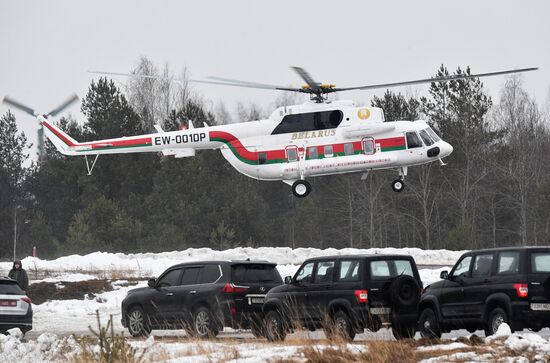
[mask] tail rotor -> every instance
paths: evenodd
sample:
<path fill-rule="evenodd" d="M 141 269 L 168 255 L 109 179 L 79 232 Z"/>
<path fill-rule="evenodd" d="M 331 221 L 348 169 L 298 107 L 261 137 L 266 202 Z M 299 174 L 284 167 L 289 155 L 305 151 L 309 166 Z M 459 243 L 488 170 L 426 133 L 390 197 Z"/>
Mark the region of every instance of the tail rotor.
<path fill-rule="evenodd" d="M 19 101 L 12 98 L 6 95 L 2 101 L 3 103 L 8 105 L 23 112 L 32 116 L 36 118 L 40 115 L 32 108 Z M 74 93 L 58 106 L 46 114 L 41 115 L 46 118 L 51 116 L 54 117 L 56 116 L 72 105 L 79 100 L 79 97 Z M 45 150 L 44 149 L 44 130 L 42 124 L 39 123 L 37 130 L 37 150 L 39 162 L 43 160 Z"/>

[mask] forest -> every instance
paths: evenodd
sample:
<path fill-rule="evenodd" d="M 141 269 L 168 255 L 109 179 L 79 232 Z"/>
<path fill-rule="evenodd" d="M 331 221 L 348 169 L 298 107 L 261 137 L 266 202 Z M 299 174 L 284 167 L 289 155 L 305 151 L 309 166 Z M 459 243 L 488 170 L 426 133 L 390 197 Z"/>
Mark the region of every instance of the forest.
<path fill-rule="evenodd" d="M 445 83 L 433 82 L 419 97 L 388 90 L 366 103 L 384 109 L 386 121 L 425 119 L 455 149 L 444 166 L 434 163 L 410 168 L 403 193 L 394 193 L 389 185 L 396 175 L 395 171 L 371 171 L 364 180 L 357 174 L 311 178 L 313 192 L 305 199 L 295 199 L 289 186 L 281 182 L 260 182 L 241 175 L 228 164 L 217 150 L 198 151 L 194 158 L 175 159 L 152 153 L 100 156 L 92 175 L 88 177 L 83 157 L 63 157 L 48 141 L 44 157 L 29 163 L 29 139 L 17 129 L 16 116 L 10 111 L 0 116 L 0 259 L 13 258 L 13 241 L 17 240 L 17 258 L 26 257 L 36 245 L 39 256 L 49 258 L 70 254 L 83 254 L 95 251 L 136 253 L 181 250 L 191 247 L 209 247 L 220 250 L 240 246 L 277 246 L 331 248 L 412 247 L 456 250 L 518 245 L 548 245 L 550 234 L 550 147 L 549 109 L 531 96 L 523 87 L 521 76 L 504 77 L 498 100 L 491 98 L 480 79 L 463 79 Z M 176 130 L 191 119 L 196 126 L 244 122 L 267 117 L 274 107 L 302 102 L 286 94 L 274 95 L 273 108 L 263 109 L 256 105 L 237 104 L 237 116 L 232 116 L 223 103 L 214 104 L 185 84 L 147 78 L 130 78 L 121 88 L 107 77 L 98 77 L 90 85 L 81 102 L 81 110 L 87 121 L 79 123 L 69 116 L 55 122 L 75 139 L 84 141 L 154 132 L 153 124 L 160 124 L 166 130 Z M 170 67 L 159 68 L 146 58 L 141 58 L 132 72 L 147 75 L 171 75 Z M 434 72 L 434 76 L 471 73 L 469 66 L 450 71 L 443 65 Z"/>

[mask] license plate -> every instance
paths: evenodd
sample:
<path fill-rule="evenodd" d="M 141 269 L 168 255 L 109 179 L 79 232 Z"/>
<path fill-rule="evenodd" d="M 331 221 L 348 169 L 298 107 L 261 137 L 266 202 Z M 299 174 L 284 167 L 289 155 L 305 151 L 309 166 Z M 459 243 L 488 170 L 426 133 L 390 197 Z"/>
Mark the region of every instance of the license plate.
<path fill-rule="evenodd" d="M 261 297 L 256 297 L 250 298 L 249 296 L 248 301 L 249 305 L 259 304 L 263 304 L 265 300 L 265 298 Z"/>
<path fill-rule="evenodd" d="M 0 300 L 0 306 L 4 306 L 13 307 L 17 306 L 17 300 Z"/>
<path fill-rule="evenodd" d="M 391 310 L 391 308 L 380 307 L 376 307 L 374 308 L 370 308 L 370 313 L 374 315 L 385 315 L 390 314 Z"/>
<path fill-rule="evenodd" d="M 550 303 L 532 303 L 530 304 L 531 310 L 540 311 L 550 311 Z"/>

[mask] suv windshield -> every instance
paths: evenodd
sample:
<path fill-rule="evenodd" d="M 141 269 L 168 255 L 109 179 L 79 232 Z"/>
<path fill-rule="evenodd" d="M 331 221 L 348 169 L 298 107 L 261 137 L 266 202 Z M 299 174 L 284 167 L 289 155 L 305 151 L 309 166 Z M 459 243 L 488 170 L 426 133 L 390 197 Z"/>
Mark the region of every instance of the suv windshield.
<path fill-rule="evenodd" d="M 275 266 L 267 264 L 243 264 L 239 265 L 232 265 L 232 281 L 236 283 L 248 283 L 271 282 L 282 283 L 282 279 Z"/>
<path fill-rule="evenodd" d="M 3 281 L 5 282 L 0 282 L 0 295 L 24 295 L 24 293 L 21 289 L 15 282 L 9 281 Z"/>
<path fill-rule="evenodd" d="M 392 278 L 401 275 L 406 275 L 414 277 L 413 269 L 410 260 L 376 260 L 370 262 L 370 273 L 372 279 L 381 279 Z"/>

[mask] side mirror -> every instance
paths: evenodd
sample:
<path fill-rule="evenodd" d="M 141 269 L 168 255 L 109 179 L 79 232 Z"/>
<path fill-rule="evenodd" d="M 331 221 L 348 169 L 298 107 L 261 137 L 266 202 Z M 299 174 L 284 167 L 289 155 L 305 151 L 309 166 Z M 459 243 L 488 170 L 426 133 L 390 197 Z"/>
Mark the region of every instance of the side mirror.
<path fill-rule="evenodd" d="M 449 276 L 448 271 L 444 270 L 445 271 L 441 271 L 440 276 L 441 279 L 448 279 Z"/>
<path fill-rule="evenodd" d="M 152 288 L 156 287 L 155 286 L 156 280 L 155 278 L 150 278 L 148 281 L 148 286 Z"/>
<path fill-rule="evenodd" d="M 287 284 L 292 284 L 292 277 L 290 276 L 286 276 L 284 280 L 284 283 Z"/>

